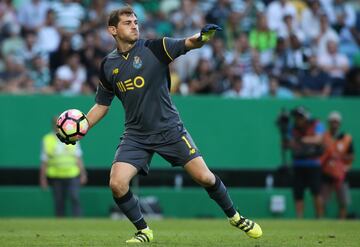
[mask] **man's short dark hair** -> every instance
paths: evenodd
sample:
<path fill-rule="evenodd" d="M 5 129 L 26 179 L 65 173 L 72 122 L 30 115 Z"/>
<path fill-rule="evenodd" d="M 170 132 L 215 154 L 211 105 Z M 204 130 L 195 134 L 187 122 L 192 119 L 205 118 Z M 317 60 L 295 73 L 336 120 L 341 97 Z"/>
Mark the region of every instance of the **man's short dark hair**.
<path fill-rule="evenodd" d="M 299 107 L 294 108 L 291 112 L 294 117 L 298 117 L 297 116 L 303 117 L 307 119 L 309 118 L 309 113 L 306 108 L 302 106 L 297 106 Z"/>
<path fill-rule="evenodd" d="M 136 15 L 133 9 L 130 5 L 128 5 L 119 9 L 114 10 L 110 13 L 108 21 L 108 26 L 117 26 L 120 20 L 120 17 L 123 15 L 129 16 L 133 14 L 133 15 L 137 16 Z"/>

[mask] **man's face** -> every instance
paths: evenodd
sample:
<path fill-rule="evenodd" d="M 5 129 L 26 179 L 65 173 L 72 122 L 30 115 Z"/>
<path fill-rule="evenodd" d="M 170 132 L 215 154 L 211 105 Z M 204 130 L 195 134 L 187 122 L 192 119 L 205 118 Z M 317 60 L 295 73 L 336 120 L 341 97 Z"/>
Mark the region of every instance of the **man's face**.
<path fill-rule="evenodd" d="M 110 26 L 109 28 L 109 32 L 118 39 L 125 42 L 132 43 L 136 42 L 139 38 L 139 33 L 138 22 L 136 17 L 134 14 L 128 15 L 124 14 L 120 16 L 120 20 L 117 26 L 117 27 Z"/>
<path fill-rule="evenodd" d="M 337 52 L 337 44 L 336 42 L 331 40 L 332 41 L 328 41 L 327 48 L 329 53 L 332 54 L 336 54 Z"/>
<path fill-rule="evenodd" d="M 328 122 L 330 130 L 334 132 L 338 132 L 337 131 L 340 127 L 340 122 L 336 120 L 331 120 Z"/>
<path fill-rule="evenodd" d="M 301 128 L 305 127 L 307 122 L 305 117 L 301 115 L 296 115 L 295 118 L 295 126 L 299 128 Z"/>

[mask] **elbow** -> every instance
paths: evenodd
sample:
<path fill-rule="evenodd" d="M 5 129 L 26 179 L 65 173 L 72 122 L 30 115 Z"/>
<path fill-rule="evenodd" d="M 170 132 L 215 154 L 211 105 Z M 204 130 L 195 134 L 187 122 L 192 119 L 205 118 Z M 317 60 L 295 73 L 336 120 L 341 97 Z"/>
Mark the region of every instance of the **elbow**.
<path fill-rule="evenodd" d="M 103 116 L 106 115 L 109 110 L 109 106 L 104 105 L 96 104 L 96 107 Z"/>

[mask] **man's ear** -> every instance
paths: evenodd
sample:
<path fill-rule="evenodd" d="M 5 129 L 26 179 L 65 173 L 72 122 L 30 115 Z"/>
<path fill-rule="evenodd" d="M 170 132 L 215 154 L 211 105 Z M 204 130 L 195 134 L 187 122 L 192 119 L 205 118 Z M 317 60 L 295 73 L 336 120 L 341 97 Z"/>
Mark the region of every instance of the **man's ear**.
<path fill-rule="evenodd" d="M 108 28 L 107 28 L 109 33 L 113 36 L 116 36 L 117 35 L 117 31 L 115 26 L 108 26 Z"/>

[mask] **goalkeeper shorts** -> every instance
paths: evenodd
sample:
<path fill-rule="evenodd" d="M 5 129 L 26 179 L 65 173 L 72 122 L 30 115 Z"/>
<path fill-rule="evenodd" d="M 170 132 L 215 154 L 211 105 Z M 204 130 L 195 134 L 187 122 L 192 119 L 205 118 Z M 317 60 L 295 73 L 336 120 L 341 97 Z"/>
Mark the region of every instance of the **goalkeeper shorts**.
<path fill-rule="evenodd" d="M 130 164 L 137 168 L 139 174 L 144 175 L 148 174 L 151 161 L 154 153 L 157 153 L 173 166 L 183 166 L 193 159 L 201 155 L 190 135 L 182 124 L 160 133 L 149 135 L 141 135 L 125 134 L 120 138 L 121 140 L 116 151 L 113 163 L 118 162 L 125 162 Z"/>

